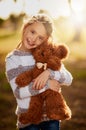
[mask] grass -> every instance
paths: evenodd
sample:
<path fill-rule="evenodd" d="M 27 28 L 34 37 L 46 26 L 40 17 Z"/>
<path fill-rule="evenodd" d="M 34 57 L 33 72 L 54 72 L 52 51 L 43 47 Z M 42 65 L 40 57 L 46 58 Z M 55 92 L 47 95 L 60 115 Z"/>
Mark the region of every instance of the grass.
<path fill-rule="evenodd" d="M 71 86 L 72 87 L 65 87 L 67 86 L 62 87 L 62 92 L 64 96 L 72 111 L 72 119 L 68 121 L 62 121 L 61 124 L 61 130 L 85 130 L 86 128 L 86 106 L 85 102 L 86 98 L 86 66 L 85 51 L 79 52 L 81 53 L 80 56 L 73 54 L 73 50 L 72 49 L 75 45 L 75 48 L 79 47 L 78 48 L 83 46 L 83 50 L 85 46 L 85 45 L 84 43 L 79 46 L 77 45 L 79 44 L 73 45 L 74 44 L 69 45 L 71 50 L 72 50 L 70 57 L 68 59 L 65 63 L 66 68 L 71 72 L 74 78 L 73 82 Z M 1 118 L 0 125 L 1 130 L 15 130 L 16 128 L 16 118 L 15 113 L 16 105 L 16 101 L 14 97 L 10 86 L 7 81 L 5 74 L 5 62 L 4 62 L 6 54 L 12 49 L 16 46 L 19 41 L 20 35 L 18 32 L 15 32 L 10 35 L 10 33 L 5 35 L 3 33 L 2 37 L 0 34 L 0 100 L 1 106 L 0 104 L 0 109 L 1 115 L 0 113 Z M 75 50 L 74 51 L 75 53 Z"/>

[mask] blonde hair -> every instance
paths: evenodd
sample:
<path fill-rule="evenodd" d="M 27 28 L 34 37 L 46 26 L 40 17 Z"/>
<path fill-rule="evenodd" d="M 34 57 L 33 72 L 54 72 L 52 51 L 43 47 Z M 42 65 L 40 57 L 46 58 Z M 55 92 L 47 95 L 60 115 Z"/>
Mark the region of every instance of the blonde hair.
<path fill-rule="evenodd" d="M 52 21 L 49 16 L 43 14 L 39 14 L 35 16 L 30 17 L 32 18 L 27 19 L 23 26 L 23 35 L 25 31 L 25 30 L 27 27 L 35 22 L 41 22 L 44 26 L 46 30 L 48 36 L 51 36 L 53 31 L 53 25 Z"/>

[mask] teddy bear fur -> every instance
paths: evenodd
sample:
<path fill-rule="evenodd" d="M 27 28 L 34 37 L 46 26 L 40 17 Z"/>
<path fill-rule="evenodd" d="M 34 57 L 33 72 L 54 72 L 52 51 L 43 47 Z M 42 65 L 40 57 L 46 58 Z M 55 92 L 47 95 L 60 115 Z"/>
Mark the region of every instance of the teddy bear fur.
<path fill-rule="evenodd" d="M 43 112 L 43 105 L 45 101 L 46 107 L 46 112 L 47 116 L 49 119 L 62 120 L 67 120 L 71 118 L 71 111 L 64 98 L 61 92 L 57 92 L 50 89 L 45 90 L 47 91 L 41 93 L 34 96 L 31 96 L 31 99 L 29 107 L 27 112 L 20 114 L 19 118 L 20 122 L 24 124 L 31 123 L 37 124 L 41 121 Z M 68 48 L 66 46 L 62 45 L 54 45 L 51 43 L 43 43 L 43 44 L 38 46 L 38 47 L 31 50 L 31 52 L 36 62 L 35 66 L 33 68 L 26 71 L 18 75 L 17 79 L 16 77 L 16 82 L 18 85 L 18 87 L 25 87 L 27 85 L 40 74 L 44 71 L 44 69 L 50 68 L 50 69 L 54 70 L 58 70 L 60 69 L 62 60 L 66 58 L 68 54 Z M 45 64 L 46 62 L 46 68 L 43 66 L 39 68 L 37 65 L 38 62 Z"/>

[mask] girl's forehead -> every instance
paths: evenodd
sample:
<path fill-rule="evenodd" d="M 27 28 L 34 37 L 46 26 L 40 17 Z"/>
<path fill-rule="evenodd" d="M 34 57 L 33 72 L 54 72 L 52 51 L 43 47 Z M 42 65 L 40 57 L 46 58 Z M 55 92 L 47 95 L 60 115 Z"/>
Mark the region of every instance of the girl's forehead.
<path fill-rule="evenodd" d="M 27 30 L 31 30 L 32 29 L 33 30 L 40 35 L 40 34 L 44 36 L 48 35 L 47 34 L 46 30 L 44 26 L 41 22 L 35 22 L 31 24 L 27 27 Z"/>

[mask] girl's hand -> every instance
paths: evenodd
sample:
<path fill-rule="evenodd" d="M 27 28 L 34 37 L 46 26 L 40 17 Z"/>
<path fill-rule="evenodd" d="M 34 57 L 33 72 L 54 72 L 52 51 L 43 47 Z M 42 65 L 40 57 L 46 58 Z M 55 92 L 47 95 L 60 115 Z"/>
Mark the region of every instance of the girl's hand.
<path fill-rule="evenodd" d="M 37 78 L 33 80 L 33 87 L 32 85 L 33 89 L 39 90 L 42 89 L 45 85 L 48 79 L 50 74 L 49 70 L 46 70 L 42 72 Z"/>
<path fill-rule="evenodd" d="M 49 80 L 49 88 L 52 90 L 57 92 L 61 92 L 61 86 L 58 81 L 57 81 L 53 79 L 51 80 Z"/>

